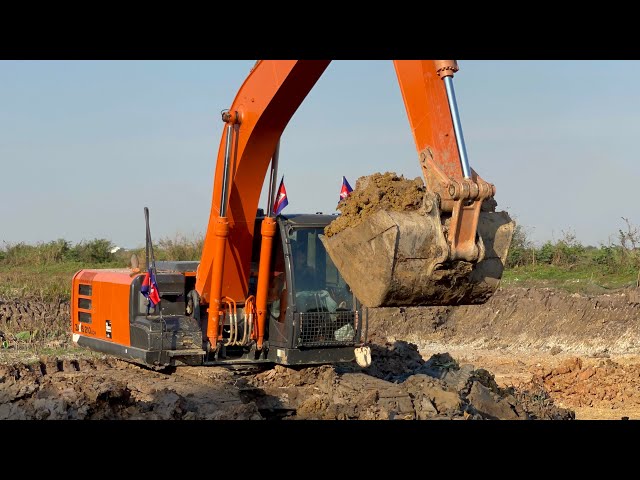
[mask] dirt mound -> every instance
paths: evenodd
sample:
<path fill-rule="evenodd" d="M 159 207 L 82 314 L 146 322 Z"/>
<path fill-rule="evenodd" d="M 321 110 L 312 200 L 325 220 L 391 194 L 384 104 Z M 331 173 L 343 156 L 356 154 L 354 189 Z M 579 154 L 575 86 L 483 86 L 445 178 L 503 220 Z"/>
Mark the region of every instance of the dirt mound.
<path fill-rule="evenodd" d="M 10 344 L 23 343 L 27 344 L 35 340 L 63 335 L 67 331 L 70 320 L 69 302 L 62 300 L 48 302 L 34 298 L 25 298 L 9 300 L 0 298 L 0 346 L 6 346 Z"/>
<path fill-rule="evenodd" d="M 402 419 L 534 419 L 539 418 L 574 419 L 574 412 L 548 404 L 544 411 L 529 409 L 526 394 L 500 389 L 489 371 L 459 364 L 446 353 L 422 362 L 415 346 L 398 341 L 394 345 L 378 346 L 374 349 L 374 367 L 364 370 L 352 365 L 303 368 L 275 367 L 263 372 L 240 375 L 226 368 L 186 367 L 159 372 L 109 358 L 98 360 L 64 360 L 46 357 L 32 364 L 20 363 L 0 366 L 0 419 L 154 419 L 159 420 L 236 419 L 253 420 L 266 419 L 379 420 Z"/>
<path fill-rule="evenodd" d="M 416 307 L 369 309 L 369 327 L 372 339 L 383 342 L 387 337 L 400 338 L 420 344 L 431 341 L 472 348 L 502 349 L 518 353 L 527 350 L 562 352 L 578 355 L 618 354 L 640 354 L 640 305 L 629 300 L 631 291 L 622 290 L 602 295 L 571 294 L 553 289 L 513 288 L 500 289 L 484 304 L 453 307 Z"/>
<path fill-rule="evenodd" d="M 418 210 L 422 205 L 426 190 L 422 178 L 418 177 L 412 180 L 406 179 L 401 175 L 391 172 L 376 173 L 358 178 L 354 189 L 349 196 L 338 203 L 337 209 L 341 212 L 340 216 L 325 228 L 325 234 L 328 238 L 348 227 L 358 225 L 363 219 L 381 209 L 395 211 Z"/>
<path fill-rule="evenodd" d="M 371 341 L 373 364 L 364 370 L 355 365 L 288 368 L 279 366 L 263 371 L 238 372 L 219 367 L 184 367 L 162 372 L 145 369 L 119 360 L 70 347 L 68 340 L 68 304 L 51 303 L 45 310 L 41 304 L 6 300 L 2 326 L 8 338 L 13 338 L 10 327 L 33 331 L 43 318 L 55 319 L 50 328 L 64 332 L 50 339 L 57 342 L 60 354 L 42 357 L 24 344 L 9 342 L 8 348 L 0 348 L 0 419 L 406 419 L 505 419 L 640 418 L 640 325 L 640 305 L 630 300 L 631 291 L 618 291 L 603 295 L 577 295 L 551 289 L 500 288 L 485 305 L 452 307 L 369 308 L 369 337 Z"/>
<path fill-rule="evenodd" d="M 601 359 L 595 365 L 591 364 L 587 365 L 581 358 L 576 357 L 564 361 L 560 366 L 553 368 L 541 366 L 532 369 L 533 377 L 529 384 L 522 384 L 525 388 L 530 385 L 554 393 L 557 400 L 572 407 L 590 407 L 616 409 L 623 410 L 629 406 L 634 408 L 640 405 L 640 365 L 624 365 L 609 359 Z"/>
<path fill-rule="evenodd" d="M 538 399 L 527 406 L 530 410 L 552 398 L 556 405 L 576 412 L 577 418 L 610 419 L 632 418 L 640 420 L 640 403 L 638 379 L 640 366 L 640 305 L 635 300 L 636 290 L 621 290 L 599 295 L 573 294 L 550 288 L 500 288 L 486 304 L 472 306 L 369 309 L 369 330 L 372 341 L 378 343 L 399 338 L 416 343 L 422 356 L 426 357 L 440 351 L 447 351 L 458 360 L 479 364 L 491 371 L 504 388 L 516 388 L 515 392 L 529 392 L 528 399 Z"/>

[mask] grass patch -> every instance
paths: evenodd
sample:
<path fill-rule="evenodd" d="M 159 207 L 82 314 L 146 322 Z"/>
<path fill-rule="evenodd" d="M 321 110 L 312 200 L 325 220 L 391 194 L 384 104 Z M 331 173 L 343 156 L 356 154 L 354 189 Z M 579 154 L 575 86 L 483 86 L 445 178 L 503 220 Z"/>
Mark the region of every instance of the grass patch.
<path fill-rule="evenodd" d="M 61 299 L 70 299 L 72 278 L 75 273 L 84 268 L 114 268 L 126 266 L 121 262 L 113 262 L 97 264 L 90 264 L 74 261 L 68 261 L 59 263 L 36 265 L 8 265 L 0 262 L 0 298 L 11 299 L 27 297 L 32 297 L 44 301 L 55 301 Z"/>
<path fill-rule="evenodd" d="M 9 299 L 29 297 L 47 301 L 62 299 L 70 299 L 72 278 L 75 273 L 82 269 L 127 268 L 130 264 L 132 254 L 137 254 L 141 268 L 145 268 L 145 248 L 128 251 L 122 250 L 112 252 L 114 246 L 111 241 L 104 239 L 97 239 L 81 242 L 75 245 L 63 239 L 49 242 L 43 242 L 33 245 L 23 243 L 7 244 L 0 250 L 0 298 Z M 204 244 L 204 236 L 191 238 L 178 234 L 173 237 L 161 238 L 154 246 L 155 260 L 199 260 Z"/>
<path fill-rule="evenodd" d="M 503 287 L 515 286 L 522 287 L 538 287 L 555 288 L 573 293 L 597 293 L 636 286 L 637 273 L 629 270 L 607 272 L 592 265 L 588 265 L 568 268 L 545 264 L 541 265 L 518 266 L 505 269 L 501 283 Z"/>

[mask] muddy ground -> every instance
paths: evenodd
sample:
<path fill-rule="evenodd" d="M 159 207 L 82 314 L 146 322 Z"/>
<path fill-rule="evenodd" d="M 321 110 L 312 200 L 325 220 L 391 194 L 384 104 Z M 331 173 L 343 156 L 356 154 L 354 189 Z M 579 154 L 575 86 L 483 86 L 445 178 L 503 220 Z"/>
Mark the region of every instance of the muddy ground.
<path fill-rule="evenodd" d="M 241 371 L 218 367 L 181 367 L 158 372 L 112 358 L 72 348 L 65 334 L 60 336 L 57 354 L 47 356 L 41 347 L 34 353 L 32 345 L 6 343 L 9 348 L 0 349 L 0 419 L 108 419 L 335 420 L 449 419 L 454 420 L 506 419 L 511 420 L 640 419 L 640 305 L 631 301 L 627 290 L 595 295 L 569 294 L 550 289 L 501 288 L 486 304 L 473 306 L 370 309 L 368 335 L 373 351 L 373 364 L 365 369 L 352 365 L 293 368 L 278 366 L 258 371 Z M 68 305 L 61 303 L 46 304 L 27 299 L 15 301 L 0 300 L 0 331 L 28 330 L 35 321 L 68 319 Z"/>

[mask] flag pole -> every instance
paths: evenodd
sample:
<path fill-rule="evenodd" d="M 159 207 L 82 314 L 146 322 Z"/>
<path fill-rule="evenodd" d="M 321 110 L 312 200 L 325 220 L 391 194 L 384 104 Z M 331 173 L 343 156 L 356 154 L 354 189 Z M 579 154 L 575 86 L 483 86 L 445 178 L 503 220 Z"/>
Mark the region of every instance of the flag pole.
<path fill-rule="evenodd" d="M 278 140 L 271 162 L 270 176 L 268 196 L 268 200 L 266 216 L 271 217 L 273 216 L 273 207 L 277 193 L 276 190 L 277 175 L 279 154 L 280 140 Z"/>
<path fill-rule="evenodd" d="M 158 298 L 158 302 L 155 304 L 156 312 L 159 316 L 162 327 L 160 338 L 160 349 L 158 353 L 158 365 L 162 359 L 162 353 L 164 348 L 163 344 L 164 338 L 164 333 L 166 330 L 166 323 L 163 317 L 162 313 L 160 292 L 158 291 L 157 284 L 157 273 L 150 230 L 149 217 L 149 211 L 147 207 L 144 207 L 146 228 L 146 243 L 147 265 L 147 273 L 149 276 L 150 291 L 155 288 Z M 149 296 L 148 300 L 149 301 L 147 315 L 149 314 L 151 299 Z"/>
<path fill-rule="evenodd" d="M 150 230 L 149 217 L 149 209 L 146 207 L 144 207 L 145 216 L 146 232 L 146 260 L 147 270 L 150 275 L 150 283 L 155 285 L 157 290 L 157 273 Z M 157 305 L 159 314 L 162 319 L 161 299 L 158 291 L 158 300 Z"/>
<path fill-rule="evenodd" d="M 150 240 L 149 217 L 149 209 L 146 207 L 144 207 L 145 223 L 146 232 L 145 247 L 145 265 L 148 272 L 150 267 L 150 253 L 149 248 Z"/>

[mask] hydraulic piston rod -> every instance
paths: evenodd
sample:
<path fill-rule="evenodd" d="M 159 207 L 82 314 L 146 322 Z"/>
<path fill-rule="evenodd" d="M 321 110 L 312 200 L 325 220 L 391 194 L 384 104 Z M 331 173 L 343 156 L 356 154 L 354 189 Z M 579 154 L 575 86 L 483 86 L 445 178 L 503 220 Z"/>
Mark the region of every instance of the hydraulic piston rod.
<path fill-rule="evenodd" d="M 437 74 L 442 78 L 445 84 L 446 93 L 452 118 L 455 135 L 463 173 L 465 178 L 471 178 L 471 173 L 459 114 L 456 99 L 453 83 L 453 74 L 459 70 L 456 61 L 436 61 Z"/>

